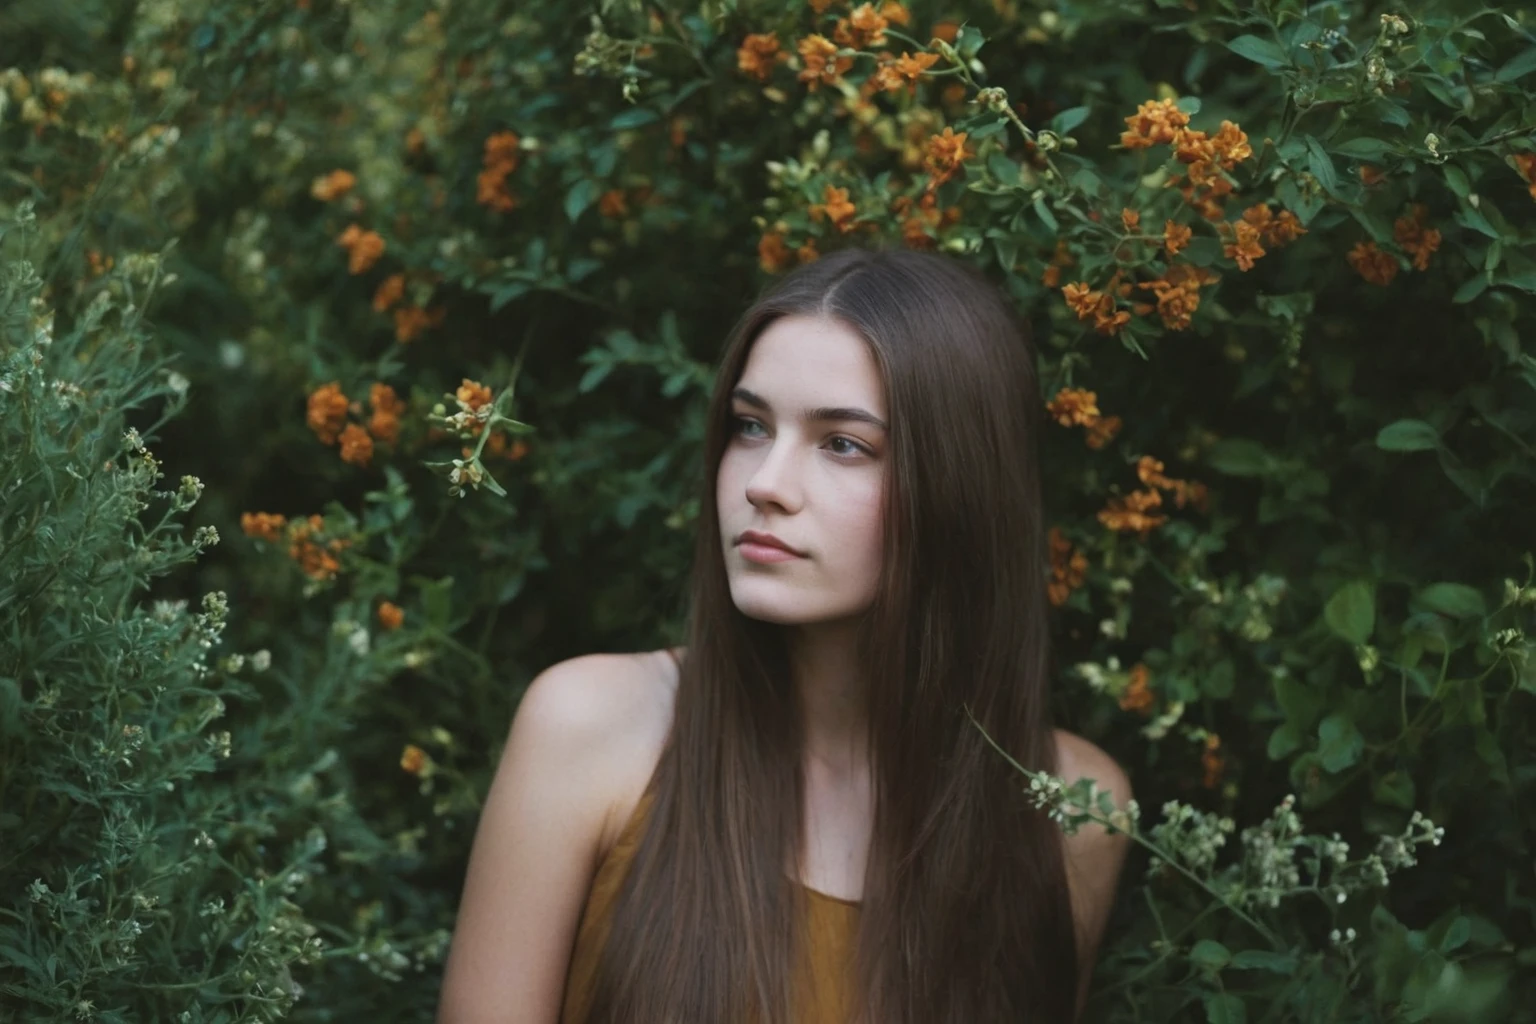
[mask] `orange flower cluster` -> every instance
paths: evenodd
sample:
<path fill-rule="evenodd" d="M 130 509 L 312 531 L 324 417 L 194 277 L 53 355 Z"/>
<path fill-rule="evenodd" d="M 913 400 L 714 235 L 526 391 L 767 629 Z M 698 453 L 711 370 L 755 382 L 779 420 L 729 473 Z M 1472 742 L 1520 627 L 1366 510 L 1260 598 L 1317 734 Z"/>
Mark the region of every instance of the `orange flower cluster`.
<path fill-rule="evenodd" d="M 400 766 L 404 772 L 417 776 L 422 776 L 431 763 L 431 758 L 425 751 L 413 744 L 407 744 L 404 748 L 400 761 Z"/>
<path fill-rule="evenodd" d="M 405 403 L 400 400 L 391 386 L 380 382 L 375 382 L 370 389 L 369 403 L 372 412 L 368 427 L 368 433 L 382 442 L 392 444 L 398 440 L 400 426 L 399 419 L 400 415 L 405 409 Z"/>
<path fill-rule="evenodd" d="M 884 45 L 886 41 L 885 31 L 889 25 L 889 21 L 885 15 L 875 9 L 872 3 L 865 2 L 853 9 L 848 17 L 838 19 L 833 32 L 833 40 L 841 46 L 859 50 Z"/>
<path fill-rule="evenodd" d="M 1188 245 L 1192 237 L 1192 228 L 1168 218 L 1165 222 L 1164 231 L 1164 247 L 1167 254 L 1170 258 L 1175 255 Z"/>
<path fill-rule="evenodd" d="M 283 515 L 255 512 L 248 512 L 241 515 L 242 530 L 248 536 L 270 543 L 277 543 L 286 536 L 289 557 L 299 564 L 303 572 L 312 579 L 327 579 L 335 576 L 340 567 L 336 555 L 352 543 L 348 540 L 337 537 L 321 543 L 315 538 L 324 530 L 324 519 L 317 514 L 290 523 Z"/>
<path fill-rule="evenodd" d="M 384 313 L 394 309 L 393 316 L 397 341 L 402 344 L 411 342 L 424 330 L 441 325 L 445 311 L 440 307 L 427 309 L 411 304 L 399 305 L 404 297 L 406 288 L 405 274 L 397 273 L 386 278 L 376 289 L 372 302 L 375 312 Z"/>
<path fill-rule="evenodd" d="M 625 192 L 621 189 L 610 189 L 602 194 L 598 202 L 599 211 L 602 216 L 610 218 L 621 218 L 627 216 L 629 211 Z"/>
<path fill-rule="evenodd" d="M 898 196 L 892 203 L 891 212 L 902 219 L 901 230 L 904 244 L 910 248 L 919 249 L 933 249 L 936 245 L 936 233 L 958 221 L 961 213 L 959 206 L 952 206 L 942 211 L 938 208 L 936 196 L 931 192 L 924 192 L 914 205 L 910 196 Z"/>
<path fill-rule="evenodd" d="M 1085 441 L 1091 449 L 1099 450 L 1106 446 L 1119 432 L 1123 425 L 1121 418 L 1117 416 L 1103 417 L 1096 404 L 1097 397 L 1095 392 L 1074 388 L 1063 388 L 1047 405 L 1047 411 L 1063 426 L 1084 426 L 1089 430 Z"/>
<path fill-rule="evenodd" d="M 1216 733 L 1209 733 L 1204 742 L 1204 750 L 1202 754 L 1202 765 L 1204 772 L 1203 784 L 1206 789 L 1214 789 L 1219 784 L 1224 773 L 1225 759 L 1221 751 L 1221 739 Z"/>
<path fill-rule="evenodd" d="M 765 273 L 776 274 L 784 271 L 797 260 L 801 263 L 811 262 L 820 255 L 813 239 L 808 239 L 797 249 L 790 249 L 787 244 L 783 232 L 778 230 L 769 230 L 764 233 L 760 239 L 758 246 L 759 265 Z"/>
<path fill-rule="evenodd" d="M 906 87 L 910 95 L 916 95 L 917 79 L 939 59 L 938 54 L 920 53 L 914 56 L 904 51 L 899 59 L 887 53 L 882 54 L 882 60 L 874 74 L 867 80 L 865 91 L 871 92 L 878 91 L 894 92 Z"/>
<path fill-rule="evenodd" d="M 1137 663 L 1130 671 L 1127 686 L 1118 703 L 1122 710 L 1135 711 L 1145 716 L 1149 715 L 1155 702 L 1155 696 L 1149 687 L 1150 671 L 1144 663 Z"/>
<path fill-rule="evenodd" d="M 1120 143 L 1128 149 L 1143 149 L 1158 145 L 1170 145 L 1177 159 L 1188 166 L 1187 177 L 1174 176 L 1168 186 L 1178 186 L 1188 203 L 1205 218 L 1218 221 L 1223 215 L 1222 199 L 1234 190 L 1231 181 L 1223 174 L 1254 155 L 1247 137 L 1236 123 L 1224 120 L 1215 135 L 1189 128 L 1189 117 L 1170 99 L 1142 102 L 1135 114 L 1124 119 L 1127 126 Z"/>
<path fill-rule="evenodd" d="M 343 426 L 348 409 L 348 399 L 339 387 L 339 382 L 333 381 L 318 388 L 309 395 L 307 403 L 306 424 L 325 445 L 335 444 Z"/>
<path fill-rule="evenodd" d="M 310 191 L 313 197 L 325 202 L 331 202 L 347 194 L 356 185 L 356 176 L 350 172 L 339 169 L 313 179 Z"/>
<path fill-rule="evenodd" d="M 1230 223 L 1222 222 L 1219 229 L 1223 237 L 1228 240 L 1224 246 L 1224 254 L 1237 262 L 1239 269 L 1246 272 L 1251 269 L 1255 260 L 1265 255 L 1266 251 L 1261 245 L 1261 241 L 1277 248 L 1290 242 L 1307 232 L 1295 215 L 1289 210 L 1282 210 L 1276 215 L 1266 203 L 1258 203 L 1245 210 L 1240 221 Z"/>
<path fill-rule="evenodd" d="M 1208 493 L 1204 484 L 1170 479 L 1162 474 L 1163 464 L 1151 456 L 1143 456 L 1138 463 L 1138 476 L 1145 487 L 1122 497 L 1112 498 L 1108 506 L 1099 512 L 1097 518 L 1107 527 L 1118 532 L 1138 532 L 1143 540 L 1154 529 L 1166 523 L 1167 517 L 1149 511 L 1162 505 L 1161 489 L 1174 491 L 1177 507 L 1182 508 L 1189 502 L 1203 512 L 1208 506 Z"/>
<path fill-rule="evenodd" d="M 340 456 L 343 461 L 361 467 L 366 467 L 371 460 L 373 453 L 373 440 L 365 428 L 355 423 L 348 423 L 339 436 Z"/>
<path fill-rule="evenodd" d="M 91 277 L 99 277 L 114 267 L 116 259 L 109 255 L 104 257 L 97 249 L 88 249 L 86 255 Z"/>
<path fill-rule="evenodd" d="M 1075 261 L 1064 238 L 1058 237 L 1055 250 L 1048 266 L 1042 275 L 1042 282 L 1045 287 L 1054 289 L 1059 286 L 1062 268 L 1074 265 Z"/>
<path fill-rule="evenodd" d="M 241 515 L 241 527 L 245 535 L 271 543 L 276 543 L 287 521 L 284 515 L 258 512 L 248 512 Z"/>
<path fill-rule="evenodd" d="M 1361 164 L 1357 171 L 1362 184 L 1368 187 L 1378 184 L 1386 178 L 1386 173 L 1379 168 L 1369 164 Z"/>
<path fill-rule="evenodd" d="M 803 66 L 797 76 L 798 80 L 807 83 L 809 92 L 816 92 L 821 84 L 834 85 L 853 64 L 853 57 L 835 57 L 839 46 L 819 34 L 812 34 L 800 40 L 797 47 Z"/>
<path fill-rule="evenodd" d="M 782 53 L 777 35 L 771 32 L 747 34 L 737 52 L 737 66 L 740 71 L 760 81 L 768 81 L 775 66 L 787 60 L 789 55 Z"/>
<path fill-rule="evenodd" d="M 841 233 L 847 233 L 855 227 L 856 206 L 848 200 L 848 189 L 826 185 L 824 188 L 823 203 L 810 205 L 808 211 L 813 220 L 819 221 L 825 218 Z"/>
<path fill-rule="evenodd" d="M 924 166 L 931 177 L 926 188 L 931 191 L 963 171 L 963 162 L 975 154 L 964 146 L 968 133 L 956 133 L 947 125 L 941 134 L 931 136 L 926 147 Z"/>
<path fill-rule="evenodd" d="M 1051 527 L 1048 536 L 1052 578 L 1047 585 L 1048 599 L 1053 606 L 1059 607 L 1065 604 L 1072 592 L 1083 585 L 1088 561 L 1086 555 L 1075 548 L 1058 527 Z"/>
<path fill-rule="evenodd" d="M 1426 226 L 1427 206 L 1422 203 L 1412 203 L 1407 215 L 1397 218 L 1394 224 L 1394 237 L 1398 245 L 1410 256 L 1414 269 L 1422 271 L 1427 269 L 1431 256 L 1440 246 L 1442 239 L 1440 230 Z"/>
<path fill-rule="evenodd" d="M 1131 286 L 1120 282 L 1120 273 L 1118 270 L 1105 291 L 1092 290 L 1086 282 L 1074 282 L 1064 286 L 1062 290 L 1065 300 L 1080 320 L 1093 319 L 1095 328 L 1099 333 L 1112 336 L 1118 333 L 1130 320 L 1130 313 L 1117 309 L 1116 296 L 1125 297 L 1129 295 Z"/>
<path fill-rule="evenodd" d="M 1185 264 L 1173 264 L 1165 271 L 1163 276 L 1147 282 L 1138 282 L 1137 288 L 1154 292 L 1157 300 L 1155 305 L 1139 303 L 1132 306 L 1137 315 L 1147 315 L 1155 310 L 1168 330 L 1183 330 L 1189 327 L 1200 302 L 1200 287 L 1219 281 L 1219 275 L 1207 269 Z"/>
<path fill-rule="evenodd" d="M 1512 157 L 1515 167 L 1529 185 L 1529 192 L 1533 199 L 1536 199 L 1536 153 L 1516 153 Z"/>
<path fill-rule="evenodd" d="M 337 239 L 337 244 L 349 251 L 349 272 L 355 275 L 364 273 L 376 263 L 385 250 L 385 242 L 376 232 L 364 230 L 353 222 Z"/>
<path fill-rule="evenodd" d="M 499 212 L 508 212 L 515 208 L 518 200 L 507 190 L 506 179 L 518 167 L 520 138 L 513 131 L 503 131 L 491 135 L 484 144 L 483 165 L 477 179 L 477 202 Z"/>
<path fill-rule="evenodd" d="M 404 620 L 404 611 L 398 606 L 388 601 L 383 601 L 377 611 L 378 620 L 384 629 L 392 631 L 400 628 Z"/>
<path fill-rule="evenodd" d="M 1345 255 L 1349 265 L 1367 281 L 1384 287 L 1390 284 L 1398 274 L 1400 267 L 1395 257 L 1379 248 L 1374 241 L 1360 241 Z"/>

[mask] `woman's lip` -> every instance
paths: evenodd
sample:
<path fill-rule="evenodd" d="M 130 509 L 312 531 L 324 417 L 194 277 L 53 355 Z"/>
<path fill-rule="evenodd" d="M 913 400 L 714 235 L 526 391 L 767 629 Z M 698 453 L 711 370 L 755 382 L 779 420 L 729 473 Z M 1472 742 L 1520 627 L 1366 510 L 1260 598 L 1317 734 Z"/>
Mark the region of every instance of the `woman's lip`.
<path fill-rule="evenodd" d="M 744 541 L 737 546 L 742 557 L 750 561 L 762 563 L 774 563 L 797 559 L 803 557 L 782 548 L 749 541 Z"/>

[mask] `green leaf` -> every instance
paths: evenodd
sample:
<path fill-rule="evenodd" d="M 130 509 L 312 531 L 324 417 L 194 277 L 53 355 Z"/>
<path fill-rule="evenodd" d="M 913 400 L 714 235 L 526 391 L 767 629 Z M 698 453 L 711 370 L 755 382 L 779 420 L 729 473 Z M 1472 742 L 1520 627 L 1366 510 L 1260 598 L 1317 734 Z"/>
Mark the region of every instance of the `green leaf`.
<path fill-rule="evenodd" d="M 1418 592 L 1414 597 L 1418 605 L 1452 618 L 1460 619 L 1480 617 L 1487 613 L 1482 593 L 1473 587 L 1457 583 L 1441 582 L 1429 585 Z"/>
<path fill-rule="evenodd" d="M 1395 770 L 1377 778 L 1373 786 L 1373 797 L 1379 802 L 1405 810 L 1412 810 L 1415 804 L 1416 788 L 1412 778 L 1407 773 Z"/>
<path fill-rule="evenodd" d="M 1479 274 L 1470 278 L 1461 285 L 1453 295 L 1452 300 L 1453 304 L 1464 304 L 1473 300 L 1483 293 L 1489 285 L 1489 274 Z"/>
<path fill-rule="evenodd" d="M 1459 915 L 1451 922 L 1439 944 L 1439 952 L 1446 954 L 1450 953 L 1464 945 L 1471 936 L 1471 923 L 1465 915 Z"/>
<path fill-rule="evenodd" d="M 1416 451 L 1437 449 L 1441 444 L 1438 431 L 1429 423 L 1415 419 L 1400 419 L 1382 428 L 1377 434 L 1376 443 L 1378 448 L 1389 451 Z"/>
<path fill-rule="evenodd" d="M 1316 690 L 1301 681 L 1289 676 L 1284 676 L 1273 681 L 1276 700 L 1289 722 L 1302 730 L 1309 730 L 1322 709 L 1322 700 Z"/>
<path fill-rule="evenodd" d="M 1471 191 L 1470 182 L 1466 174 L 1458 165 L 1447 163 L 1442 169 L 1448 188 L 1461 199 L 1466 199 Z"/>
<path fill-rule="evenodd" d="M 564 210 L 570 222 L 575 222 L 583 211 L 595 201 L 601 190 L 600 184 L 591 178 L 583 178 L 575 183 L 567 193 L 564 203 Z"/>
<path fill-rule="evenodd" d="M 1494 75 L 1494 82 L 1501 84 L 1512 82 L 1531 72 L 1536 70 L 1536 45 L 1526 49 L 1503 65 Z"/>
<path fill-rule="evenodd" d="M 1225 438 L 1219 440 L 1209 448 L 1206 459 L 1207 463 L 1220 472 L 1234 476 L 1263 476 L 1274 472 L 1277 467 L 1276 461 L 1259 442 L 1242 438 Z"/>
<path fill-rule="evenodd" d="M 1086 121 L 1091 109 L 1087 106 L 1079 106 L 1064 110 L 1054 116 L 1050 123 L 1050 129 L 1060 135 L 1066 135 Z"/>
<path fill-rule="evenodd" d="M 1374 586 L 1367 581 L 1354 581 L 1338 589 L 1329 599 L 1324 610 L 1324 620 L 1335 634 L 1355 645 L 1367 643 L 1374 629 Z"/>
<path fill-rule="evenodd" d="M 610 123 L 610 128 L 614 130 L 623 130 L 637 128 L 654 122 L 660 119 L 660 114 L 655 110 L 650 108 L 636 107 L 622 112 L 613 117 Z"/>
<path fill-rule="evenodd" d="M 1338 180 L 1331 158 L 1318 140 L 1309 136 L 1306 140 L 1309 159 L 1308 163 L 1310 171 L 1325 191 L 1331 194 L 1337 192 Z"/>
<path fill-rule="evenodd" d="M 1271 734 L 1267 746 L 1266 753 L 1268 758 L 1273 761 L 1281 760 L 1299 748 L 1302 742 L 1301 733 L 1297 726 L 1291 722 L 1286 722 L 1277 727 Z"/>
<path fill-rule="evenodd" d="M 1246 1024 L 1246 1014 L 1245 1005 L 1237 996 L 1230 993 L 1205 993 L 1204 1000 L 1208 1024 Z"/>
<path fill-rule="evenodd" d="M 1254 62 L 1271 67 L 1287 67 L 1291 63 L 1286 53 L 1278 44 L 1253 35 L 1241 35 L 1227 42 L 1227 47 L 1234 52 Z"/>
<path fill-rule="evenodd" d="M 1342 772 L 1357 762 L 1364 747 L 1364 740 L 1353 720 L 1345 712 L 1336 712 L 1326 717 L 1320 724 L 1318 732 L 1319 744 L 1318 753 L 1325 768 L 1332 773 Z"/>
<path fill-rule="evenodd" d="M 1033 204 L 1033 209 L 1048 229 L 1054 233 L 1059 231 L 1059 225 L 1055 217 L 1042 198 L 1037 198 Z"/>
<path fill-rule="evenodd" d="M 1378 160 L 1392 151 L 1392 145 L 1385 140 L 1372 137 L 1358 137 L 1332 145 L 1333 152 L 1352 158 L 1364 160 Z"/>
<path fill-rule="evenodd" d="M 1202 939 L 1195 944 L 1189 955 L 1191 961 L 1201 968 L 1208 971 L 1218 971 L 1231 962 L 1232 954 L 1224 945 L 1216 941 L 1208 939 Z"/>
<path fill-rule="evenodd" d="M 1292 953 L 1279 953 L 1263 950 L 1242 950 L 1235 955 L 1230 966 L 1237 969 L 1259 969 L 1287 975 L 1294 972 L 1298 964 L 1297 957 Z"/>

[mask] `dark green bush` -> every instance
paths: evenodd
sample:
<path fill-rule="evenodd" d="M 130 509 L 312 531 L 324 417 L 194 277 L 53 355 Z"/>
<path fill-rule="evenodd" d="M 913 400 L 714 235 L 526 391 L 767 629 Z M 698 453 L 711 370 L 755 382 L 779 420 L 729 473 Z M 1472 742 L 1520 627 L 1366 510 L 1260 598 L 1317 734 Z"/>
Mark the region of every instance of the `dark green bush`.
<path fill-rule="evenodd" d="M 131 8 L 23 3 L 0 19 L 0 216 L 36 204 L 29 276 L 15 226 L 7 234 L 0 549 L 0 817 L 7 898 L 0 919 L 0 1007 L 69 1020 L 83 999 L 101 1019 L 421 1018 L 429 1013 L 477 812 L 521 686 L 542 666 L 580 651 L 650 647 L 677 639 L 702 406 L 719 338 L 769 275 L 845 243 L 931 246 L 985 267 L 1029 313 L 1038 337 L 1054 426 L 1040 441 L 1055 541 L 1059 716 L 1126 765 L 1141 805 L 1138 841 L 1101 959 L 1091 1020 L 1536 1020 L 1536 877 L 1532 877 L 1536 383 L 1536 40 L 1528 12 L 1453 3 L 1148 2 L 914 4 L 885 27 L 839 3 L 602 4 L 596 11 L 508 3 L 144 0 Z M 132 425 L 170 467 L 208 482 L 155 495 L 152 464 L 121 438 Z M 1070 824 L 1094 802 L 1034 779 Z M 33 296 L 60 316 L 55 344 L 38 347 Z"/>

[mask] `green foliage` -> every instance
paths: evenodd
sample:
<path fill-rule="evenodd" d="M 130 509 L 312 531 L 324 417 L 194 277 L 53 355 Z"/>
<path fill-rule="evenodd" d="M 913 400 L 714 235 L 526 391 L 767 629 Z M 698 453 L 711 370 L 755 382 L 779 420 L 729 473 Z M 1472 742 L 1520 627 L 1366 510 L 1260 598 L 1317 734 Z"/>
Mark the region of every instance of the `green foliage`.
<path fill-rule="evenodd" d="M 704 404 L 720 337 L 770 274 L 848 242 L 933 247 L 984 267 L 1031 316 L 1051 422 L 1041 444 L 1055 552 L 1060 717 L 1126 766 L 1144 811 L 1114 819 L 1090 792 L 1030 781 L 1070 828 L 1097 817 L 1137 837 L 1087 1017 L 1107 1021 L 1535 1020 L 1536 985 L 1531 514 L 1536 495 L 1536 34 L 1526 12 L 1461 3 L 1133 2 L 915 4 L 880 43 L 849 30 L 819 77 L 798 40 L 837 32 L 849 8 L 757 3 L 552 5 L 141 0 L 136 6 L 22 4 L 0 16 L 0 218 L 6 223 L 0 362 L 0 788 L 0 1007 L 36 1019 L 349 1019 L 428 1016 L 478 808 L 521 686 L 542 666 L 579 651 L 652 647 L 677 640 Z M 888 51 L 936 58 L 910 86 L 893 64 L 865 91 Z M 207 481 L 158 492 L 159 461 Z M 749 33 L 774 33 L 779 49 L 742 50 Z"/>

